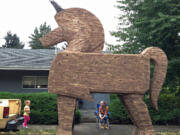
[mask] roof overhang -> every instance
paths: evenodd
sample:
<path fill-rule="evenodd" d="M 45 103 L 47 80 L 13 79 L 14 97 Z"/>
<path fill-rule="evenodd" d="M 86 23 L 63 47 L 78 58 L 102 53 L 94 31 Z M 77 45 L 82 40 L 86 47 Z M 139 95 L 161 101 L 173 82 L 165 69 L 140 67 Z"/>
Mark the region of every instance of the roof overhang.
<path fill-rule="evenodd" d="M 0 70 L 27 70 L 31 71 L 36 70 L 45 71 L 49 71 L 50 69 L 50 67 L 0 67 Z"/>

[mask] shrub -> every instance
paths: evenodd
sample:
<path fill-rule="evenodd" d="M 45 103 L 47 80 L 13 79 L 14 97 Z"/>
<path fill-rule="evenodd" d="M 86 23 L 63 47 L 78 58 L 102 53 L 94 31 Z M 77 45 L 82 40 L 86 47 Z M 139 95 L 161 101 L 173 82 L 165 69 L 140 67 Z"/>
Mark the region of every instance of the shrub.
<path fill-rule="evenodd" d="M 117 95 L 111 95 L 110 97 L 111 101 L 109 106 L 109 110 L 111 113 L 110 118 L 113 123 L 121 123 L 125 124 L 126 123 L 130 123 L 130 119 L 128 114 L 123 105 L 120 101 L 118 97 L 115 96 Z"/>
<path fill-rule="evenodd" d="M 22 103 L 22 114 L 23 112 L 24 104 L 24 100 L 31 100 L 31 111 L 30 118 L 31 116 L 30 124 L 56 124 L 58 123 L 58 119 L 57 102 L 57 96 L 54 94 L 50 94 L 46 92 L 40 93 L 30 93 L 32 94 L 22 93 L 18 94 L 14 93 L 1 92 L 0 95 L 0 99 L 21 99 Z M 81 122 L 80 121 L 80 116 L 81 118 L 80 112 L 77 107 L 75 115 L 75 123 Z"/>
<path fill-rule="evenodd" d="M 158 101 L 159 101 L 158 106 L 159 106 L 159 110 L 158 112 L 153 109 L 150 103 L 150 101 L 149 96 L 145 96 L 144 100 L 146 103 L 149 109 L 149 113 L 150 113 L 153 124 L 180 124 L 180 97 L 178 97 L 173 94 L 161 94 Z M 110 117 L 112 122 L 125 123 L 131 123 L 129 115 L 128 116 L 127 112 L 122 104 L 116 95 L 111 95 L 110 99 L 111 99 L 110 107 L 111 115 Z"/>
<path fill-rule="evenodd" d="M 177 113 L 180 112 L 180 98 L 175 96 L 174 94 L 161 94 L 158 101 L 159 110 L 158 112 L 153 109 L 150 103 L 149 97 L 146 97 L 145 100 L 146 104 L 147 104 L 150 111 L 150 113 L 152 120 L 153 124 L 180 124 L 179 120 L 180 118 L 180 114 Z"/>
<path fill-rule="evenodd" d="M 75 112 L 75 123 L 80 123 L 81 118 L 81 114 L 78 108 L 77 108 Z"/>

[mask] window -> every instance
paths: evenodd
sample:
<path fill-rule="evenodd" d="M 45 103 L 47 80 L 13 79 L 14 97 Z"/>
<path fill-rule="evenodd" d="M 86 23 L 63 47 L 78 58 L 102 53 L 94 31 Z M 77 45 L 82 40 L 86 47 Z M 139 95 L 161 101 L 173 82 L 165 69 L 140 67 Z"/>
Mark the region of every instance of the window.
<path fill-rule="evenodd" d="M 23 79 L 23 88 L 37 88 L 38 89 L 43 88 L 47 88 L 48 84 L 48 77 L 46 76 L 24 76 Z"/>

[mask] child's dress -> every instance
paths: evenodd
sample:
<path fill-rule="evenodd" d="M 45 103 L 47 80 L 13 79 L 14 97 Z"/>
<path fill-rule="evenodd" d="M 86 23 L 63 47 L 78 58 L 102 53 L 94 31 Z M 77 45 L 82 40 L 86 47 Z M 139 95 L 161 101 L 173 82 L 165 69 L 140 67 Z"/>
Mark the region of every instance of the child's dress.
<path fill-rule="evenodd" d="M 27 124 L 30 119 L 29 113 L 30 113 L 30 107 L 26 105 L 24 108 L 24 110 L 29 110 L 28 112 L 26 111 L 24 111 L 24 120 L 23 127 L 27 128 Z"/>

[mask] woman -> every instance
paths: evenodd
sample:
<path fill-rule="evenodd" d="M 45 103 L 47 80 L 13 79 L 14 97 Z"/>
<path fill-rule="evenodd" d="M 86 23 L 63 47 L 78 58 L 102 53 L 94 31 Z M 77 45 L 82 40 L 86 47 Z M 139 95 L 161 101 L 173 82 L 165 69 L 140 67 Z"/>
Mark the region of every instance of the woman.
<path fill-rule="evenodd" d="M 100 102 L 99 113 L 100 123 L 101 125 L 100 126 L 103 130 L 104 128 L 108 129 L 107 123 L 108 115 L 108 109 L 109 109 L 105 102 L 106 101 L 102 101 Z M 104 120 L 104 124 L 103 122 Z"/>

